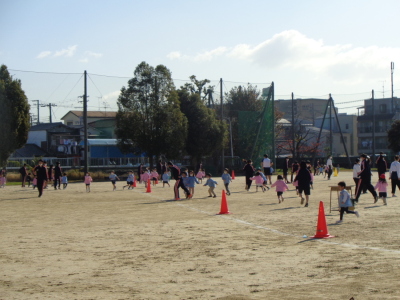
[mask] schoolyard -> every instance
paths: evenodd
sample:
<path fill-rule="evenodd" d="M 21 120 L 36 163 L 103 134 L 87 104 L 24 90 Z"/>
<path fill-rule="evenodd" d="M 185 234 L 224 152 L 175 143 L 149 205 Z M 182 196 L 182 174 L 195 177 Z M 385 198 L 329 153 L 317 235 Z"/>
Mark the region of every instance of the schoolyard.
<path fill-rule="evenodd" d="M 232 195 L 227 197 L 230 215 L 216 215 L 220 210 L 222 182 L 218 176 L 217 198 L 208 198 L 207 187 L 198 185 L 192 200 L 173 201 L 172 179 L 170 189 L 159 184 L 147 194 L 143 184 L 132 190 L 122 190 L 123 182 L 117 182 L 118 191 L 112 192 L 111 182 L 93 182 L 90 193 L 86 193 L 84 183 L 72 183 L 64 190 L 47 189 L 40 199 L 36 190 L 13 185 L 0 190 L 0 299 L 222 299 L 226 300 L 277 299 L 400 299 L 400 198 L 388 198 L 388 206 L 383 206 L 381 200 L 375 205 L 370 194 L 362 195 L 357 208 L 361 216 L 345 215 L 343 224 L 334 223 L 339 219 L 337 210 L 329 213 L 329 187 L 342 180 L 353 185 L 352 172 L 342 172 L 328 181 L 320 176 L 315 177 L 309 208 L 302 207 L 292 185 L 284 195 L 285 201 L 279 205 L 274 188 L 266 192 L 244 191 L 244 177 L 236 177 L 231 186 Z M 324 201 L 329 232 L 334 238 L 322 240 L 308 238 L 316 233 L 319 201 Z M 338 201 L 334 192 L 334 207 Z M 374 173 L 373 184 L 378 179 Z"/>

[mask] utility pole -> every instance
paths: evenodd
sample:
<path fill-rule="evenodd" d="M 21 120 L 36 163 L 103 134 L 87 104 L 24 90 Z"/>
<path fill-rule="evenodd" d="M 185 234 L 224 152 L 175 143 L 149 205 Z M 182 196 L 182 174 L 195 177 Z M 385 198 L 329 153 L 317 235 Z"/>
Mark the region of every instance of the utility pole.
<path fill-rule="evenodd" d="M 374 94 L 374 90 L 372 90 L 372 96 L 371 100 L 372 104 L 372 152 L 373 150 L 372 157 L 372 167 L 374 167 L 375 161 L 375 107 Z"/>
<path fill-rule="evenodd" d="M 32 102 L 36 102 L 37 110 L 37 120 L 36 124 L 37 126 L 40 122 L 39 114 L 39 110 L 40 104 L 39 105 L 40 100 L 31 100 Z"/>
<path fill-rule="evenodd" d="M 83 105 L 83 112 L 84 132 L 84 170 L 85 174 L 89 171 L 88 156 L 88 139 L 87 120 L 87 72 L 85 69 L 84 74 L 84 86 Z"/>
<path fill-rule="evenodd" d="M 220 95 L 221 111 L 221 121 L 222 123 L 224 118 L 223 115 L 223 81 L 221 77 L 220 80 Z M 224 145 L 222 145 L 222 173 L 224 170 Z"/>
<path fill-rule="evenodd" d="M 50 103 L 48 104 L 42 104 L 41 107 L 49 107 L 49 122 L 52 123 L 52 113 L 51 108 L 58 105 Z"/>
<path fill-rule="evenodd" d="M 392 113 L 396 113 L 394 111 L 394 96 L 393 91 L 394 93 L 393 84 L 393 80 L 394 66 L 394 62 L 391 62 L 391 99 Z"/>

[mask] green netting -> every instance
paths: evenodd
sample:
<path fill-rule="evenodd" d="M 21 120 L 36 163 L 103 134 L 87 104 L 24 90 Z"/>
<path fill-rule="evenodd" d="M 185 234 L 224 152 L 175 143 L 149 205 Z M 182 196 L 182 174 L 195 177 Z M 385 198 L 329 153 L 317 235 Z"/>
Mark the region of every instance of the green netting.
<path fill-rule="evenodd" d="M 270 87 L 263 89 L 262 98 L 263 106 L 261 111 L 238 111 L 238 132 L 239 144 L 243 154 L 243 158 L 250 158 L 254 161 L 261 161 L 264 154 L 268 154 L 271 159 L 275 162 L 275 153 L 274 106 L 274 88 L 272 83 Z"/>

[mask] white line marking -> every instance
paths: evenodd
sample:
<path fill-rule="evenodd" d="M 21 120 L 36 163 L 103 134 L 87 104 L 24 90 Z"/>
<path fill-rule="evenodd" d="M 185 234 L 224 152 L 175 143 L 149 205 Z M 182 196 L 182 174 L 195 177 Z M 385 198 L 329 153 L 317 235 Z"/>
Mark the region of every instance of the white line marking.
<path fill-rule="evenodd" d="M 303 236 L 287 233 L 274 229 L 258 225 L 239 219 L 231 217 L 227 215 L 220 215 L 213 213 L 201 210 L 183 203 L 175 202 L 170 201 L 175 205 L 190 209 L 204 214 L 211 215 L 215 215 L 215 216 L 229 220 L 246 225 L 256 228 L 269 231 L 275 233 L 286 236 L 290 236 L 298 238 L 305 239 Z M 371 247 L 353 244 L 335 242 L 331 240 L 321 239 L 313 239 L 309 241 L 321 242 L 321 243 L 337 245 L 346 247 L 351 248 L 356 248 L 377 251 L 384 252 L 388 252 L 398 254 L 400 254 L 400 250 L 395 250 L 375 247 Z M 162 201 L 166 201 L 158 196 L 152 195 L 147 192 L 147 195 Z"/>

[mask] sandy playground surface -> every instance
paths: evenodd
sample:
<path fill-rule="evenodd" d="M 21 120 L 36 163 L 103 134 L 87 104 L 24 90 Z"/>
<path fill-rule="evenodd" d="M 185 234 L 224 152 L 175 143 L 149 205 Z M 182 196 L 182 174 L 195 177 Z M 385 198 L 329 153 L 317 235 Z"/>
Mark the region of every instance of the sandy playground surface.
<path fill-rule="evenodd" d="M 383 206 L 381 201 L 374 205 L 371 194 L 362 195 L 358 207 L 360 218 L 345 214 L 343 224 L 336 225 L 338 212 L 329 213 L 329 187 L 341 180 L 352 183 L 351 173 L 342 173 L 328 181 L 321 176 L 316 177 L 309 208 L 302 207 L 293 189 L 285 193 L 285 201 L 279 205 L 274 190 L 255 193 L 255 187 L 249 192 L 244 191 L 244 177 L 237 177 L 231 185 L 232 195 L 227 198 L 231 215 L 216 215 L 220 210 L 222 182 L 218 176 L 217 198 L 207 198 L 207 187 L 197 186 L 193 200 L 172 201 L 173 189 L 159 185 L 146 194 L 143 184 L 133 190 L 122 190 L 123 182 L 117 182 L 118 190 L 112 193 L 111 182 L 94 182 L 91 193 L 86 193 L 84 183 L 71 183 L 66 190 L 47 189 L 41 199 L 37 197 L 38 191 L 13 185 L 0 190 L 0 299 L 218 299 L 222 300 L 257 299 L 384 299 L 400 299 L 400 198 L 388 198 L 388 206 Z M 324 201 L 329 233 L 337 237 L 325 240 L 315 240 L 307 237 L 315 234 L 319 200 Z M 334 192 L 334 203 L 338 203 Z"/>

